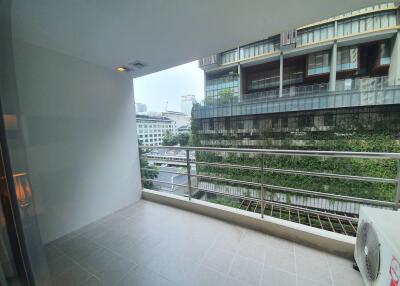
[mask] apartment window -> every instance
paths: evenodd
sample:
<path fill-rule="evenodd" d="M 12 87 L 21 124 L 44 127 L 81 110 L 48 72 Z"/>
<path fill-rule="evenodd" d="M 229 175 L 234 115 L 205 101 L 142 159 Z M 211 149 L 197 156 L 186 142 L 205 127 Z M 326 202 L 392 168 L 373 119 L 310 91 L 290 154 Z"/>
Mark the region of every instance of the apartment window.
<path fill-rule="evenodd" d="M 281 127 L 283 128 L 287 128 L 288 126 L 288 117 L 282 117 L 281 120 Z"/>
<path fill-rule="evenodd" d="M 379 57 L 379 61 L 380 65 L 389 65 L 390 63 L 390 41 L 384 41 L 386 42 L 382 42 L 379 46 L 380 50 Z"/>
<path fill-rule="evenodd" d="M 249 84 L 249 89 L 252 90 L 263 89 L 277 87 L 279 86 L 279 69 L 271 69 L 273 70 L 268 70 L 260 73 L 252 74 L 248 76 Z"/>
<path fill-rule="evenodd" d="M 244 46 L 240 48 L 240 59 L 244 59 L 254 57 L 273 52 L 279 49 L 280 41 L 279 37 L 274 37 L 265 40 L 248 45 Z"/>
<path fill-rule="evenodd" d="M 214 130 L 214 119 L 212 118 L 210 119 L 209 120 L 209 130 Z"/>
<path fill-rule="evenodd" d="M 330 72 L 329 51 L 324 51 L 322 52 L 315 53 L 308 55 L 307 72 L 308 75 L 313 75 L 326 73 Z"/>
<path fill-rule="evenodd" d="M 273 118 L 272 121 L 272 128 L 274 128 L 275 129 L 280 127 L 279 124 L 279 118 Z"/>
<path fill-rule="evenodd" d="M 209 79 L 206 80 L 206 97 L 211 98 L 218 98 L 222 90 L 230 89 L 232 92 L 234 96 L 238 96 L 239 92 L 238 87 L 238 75 L 235 73 L 231 74 L 226 74 L 215 78 Z"/>
<path fill-rule="evenodd" d="M 312 125 L 313 117 L 308 115 L 303 115 L 305 116 L 299 116 L 298 121 L 299 123 L 298 124 L 300 128 L 305 127 L 311 127 Z"/>
<path fill-rule="evenodd" d="M 338 33 L 337 31 L 339 37 L 364 32 L 396 26 L 397 21 L 396 16 L 396 11 L 385 11 L 387 12 L 372 13 L 367 15 L 359 16 L 344 20 L 338 22 Z"/>
<path fill-rule="evenodd" d="M 333 126 L 334 124 L 334 118 L 333 114 L 329 113 L 331 114 L 325 114 L 324 117 L 324 126 Z"/>
<path fill-rule="evenodd" d="M 230 62 L 235 62 L 237 59 L 237 49 L 236 49 L 221 53 L 221 63 L 223 64 L 232 63 Z"/>
<path fill-rule="evenodd" d="M 314 27 L 302 30 L 298 32 L 298 36 L 297 41 L 299 45 L 303 45 L 326 40 L 333 38 L 334 34 L 334 25 L 335 24 L 331 23 L 330 24 Z"/>
<path fill-rule="evenodd" d="M 344 47 L 337 50 L 337 71 L 343 71 L 347 70 L 356 69 L 358 68 L 358 47 Z"/>

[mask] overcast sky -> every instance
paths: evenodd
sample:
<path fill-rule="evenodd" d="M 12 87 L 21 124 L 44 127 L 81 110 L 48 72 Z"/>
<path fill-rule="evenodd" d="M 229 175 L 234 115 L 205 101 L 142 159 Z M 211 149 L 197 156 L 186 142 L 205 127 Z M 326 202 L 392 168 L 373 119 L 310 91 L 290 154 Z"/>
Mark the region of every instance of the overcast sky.
<path fill-rule="evenodd" d="M 202 70 L 198 68 L 198 62 L 194 61 L 189 63 L 172 68 L 135 79 L 134 80 L 134 88 L 135 102 L 146 103 L 148 111 L 165 111 L 166 103 L 168 100 L 168 110 L 177 111 L 181 111 L 180 99 L 181 95 L 192 94 L 196 95 L 196 100 L 199 101 L 204 98 L 203 81 L 203 74 Z"/>

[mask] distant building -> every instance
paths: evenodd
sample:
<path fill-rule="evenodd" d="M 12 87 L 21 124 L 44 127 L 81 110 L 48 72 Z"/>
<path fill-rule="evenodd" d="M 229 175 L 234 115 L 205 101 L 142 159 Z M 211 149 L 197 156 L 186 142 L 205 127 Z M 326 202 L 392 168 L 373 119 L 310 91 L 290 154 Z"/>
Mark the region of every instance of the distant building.
<path fill-rule="evenodd" d="M 184 95 L 182 96 L 181 97 L 181 112 L 189 116 L 191 116 L 191 110 L 194 103 L 196 103 L 195 95 Z"/>
<path fill-rule="evenodd" d="M 375 136 L 388 139 L 388 133 L 393 138 L 390 144 L 395 144 L 400 130 L 400 34 L 398 30 L 400 23 L 400 5 L 393 3 L 387 3 L 363 9 L 286 31 L 268 38 L 245 44 L 202 59 L 198 62 L 204 71 L 205 81 L 205 100 L 203 105 L 195 105 L 192 112 L 192 132 L 199 141 L 201 146 L 225 147 L 253 146 L 258 147 L 287 149 L 304 148 L 315 149 L 338 148 L 344 144 L 355 144 L 356 140 L 365 146 L 375 146 Z"/>
<path fill-rule="evenodd" d="M 166 117 L 172 120 L 176 123 L 176 127 L 178 128 L 182 126 L 186 126 L 190 125 L 190 116 L 186 115 L 185 113 L 173 111 L 165 111 L 167 112 L 162 112 L 161 116 Z"/>
<path fill-rule="evenodd" d="M 147 105 L 142 103 L 135 103 L 136 111 L 137 114 L 142 113 L 146 113 L 147 111 Z"/>
<path fill-rule="evenodd" d="M 136 115 L 137 132 L 139 140 L 143 146 L 158 146 L 162 145 L 162 140 L 167 131 L 171 132 L 174 135 L 177 131 L 176 125 L 174 121 L 170 119 L 165 117 L 161 117 L 144 115 Z"/>
<path fill-rule="evenodd" d="M 177 128 L 177 133 L 180 134 L 189 134 L 190 132 L 190 126 L 188 125 L 183 125 L 185 126 L 181 126 Z"/>

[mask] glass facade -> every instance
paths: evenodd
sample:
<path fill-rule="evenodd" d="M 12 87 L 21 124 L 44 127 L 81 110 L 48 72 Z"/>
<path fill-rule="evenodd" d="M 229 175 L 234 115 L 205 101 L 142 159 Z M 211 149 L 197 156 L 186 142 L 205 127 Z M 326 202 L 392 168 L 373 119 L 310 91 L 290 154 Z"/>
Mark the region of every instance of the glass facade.
<path fill-rule="evenodd" d="M 356 69 L 358 68 L 358 47 L 342 47 L 344 48 L 339 48 L 337 52 L 337 71 L 342 71 Z"/>
<path fill-rule="evenodd" d="M 387 11 L 385 12 L 373 13 L 352 18 L 340 21 L 338 21 L 337 26 L 337 36 L 340 37 L 376 30 L 391 27 L 395 27 L 397 23 L 396 16 L 396 11 Z"/>
<path fill-rule="evenodd" d="M 279 81 L 280 83 L 279 74 L 279 69 L 275 69 L 263 71 L 263 72 L 252 74 L 248 76 L 248 89 L 251 90 L 258 90 L 263 89 L 274 88 L 279 87 Z"/>
<path fill-rule="evenodd" d="M 297 42 L 298 45 L 304 45 L 314 43 L 331 39 L 334 37 L 334 23 L 324 25 L 310 28 L 298 31 Z"/>
<path fill-rule="evenodd" d="M 224 75 L 210 79 L 206 79 L 206 98 L 208 98 L 217 99 L 222 91 L 229 90 L 233 93 L 233 96 L 237 96 L 239 95 L 238 82 L 238 74 L 234 73 L 232 74 Z"/>
<path fill-rule="evenodd" d="M 307 74 L 310 75 L 315 75 L 319 74 L 328 73 L 330 72 L 330 55 L 329 51 L 324 51 L 320 52 L 314 53 L 308 55 L 307 66 Z"/>
<path fill-rule="evenodd" d="M 245 59 L 255 57 L 274 52 L 280 49 L 279 37 L 275 37 L 262 41 L 258 42 L 248 45 L 241 47 L 240 48 L 240 59 Z"/>
<path fill-rule="evenodd" d="M 238 60 L 237 54 L 237 49 L 235 49 L 221 53 L 221 64 L 226 64 L 234 62 Z"/>

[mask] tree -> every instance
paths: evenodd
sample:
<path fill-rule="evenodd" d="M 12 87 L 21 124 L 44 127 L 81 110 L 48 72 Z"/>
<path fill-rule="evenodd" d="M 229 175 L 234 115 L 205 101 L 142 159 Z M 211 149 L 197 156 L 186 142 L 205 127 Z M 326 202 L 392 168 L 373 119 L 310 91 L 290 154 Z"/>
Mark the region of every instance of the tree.
<path fill-rule="evenodd" d="M 163 138 L 162 143 L 163 146 L 173 146 L 178 144 L 178 140 L 176 136 L 175 136 L 169 131 L 167 131 Z"/>
<path fill-rule="evenodd" d="M 139 149 L 139 158 L 140 162 L 141 174 L 142 179 L 153 179 L 157 177 L 158 175 L 158 170 L 156 166 L 150 165 L 145 157 L 143 157 L 143 154 L 147 151 L 140 148 Z M 148 189 L 152 189 L 154 185 L 153 186 L 153 182 L 144 180 L 142 182 L 143 187 Z M 140 141 L 139 144 L 140 146 Z"/>
<path fill-rule="evenodd" d="M 178 142 L 180 146 L 187 146 L 189 143 L 189 134 L 185 133 L 181 133 L 183 134 L 178 134 L 177 137 Z"/>
<path fill-rule="evenodd" d="M 233 90 L 230 88 L 226 88 L 218 92 L 219 99 L 219 102 L 223 104 L 228 103 L 233 99 Z"/>

